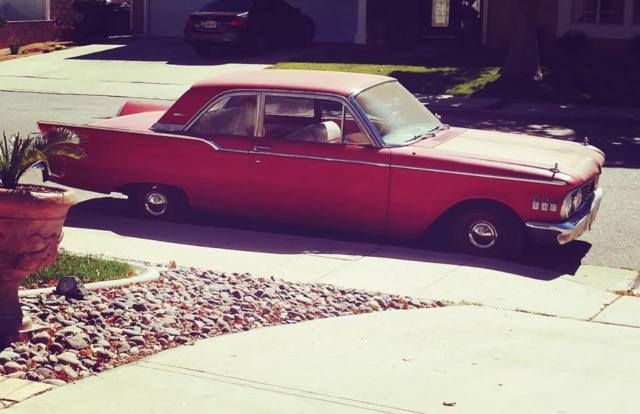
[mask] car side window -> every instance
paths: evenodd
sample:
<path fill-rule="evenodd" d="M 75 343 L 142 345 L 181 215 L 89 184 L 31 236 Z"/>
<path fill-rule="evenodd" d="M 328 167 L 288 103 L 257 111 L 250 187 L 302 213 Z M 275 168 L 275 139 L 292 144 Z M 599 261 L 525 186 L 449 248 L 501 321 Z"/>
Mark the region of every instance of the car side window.
<path fill-rule="evenodd" d="M 255 136 L 257 113 L 257 105 L 258 99 L 256 94 L 248 94 L 246 95 L 235 95 L 226 97 L 216 102 L 205 112 L 200 116 L 190 128 L 189 132 L 196 136 L 207 138 L 218 135 Z"/>
<path fill-rule="evenodd" d="M 272 95 L 266 95 L 265 100 L 264 128 L 265 136 L 293 141 L 339 144 L 370 145 L 369 139 L 362 131 L 355 119 L 350 113 L 347 107 L 341 102 L 329 99 L 290 96 Z"/>

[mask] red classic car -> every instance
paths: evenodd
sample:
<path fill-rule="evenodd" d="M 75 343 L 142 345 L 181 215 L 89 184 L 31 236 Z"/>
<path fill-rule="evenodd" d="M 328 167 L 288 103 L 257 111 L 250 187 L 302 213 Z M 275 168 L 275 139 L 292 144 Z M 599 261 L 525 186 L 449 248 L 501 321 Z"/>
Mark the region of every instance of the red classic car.
<path fill-rule="evenodd" d="M 496 132 L 455 128 L 445 125 L 393 78 L 362 74 L 304 71 L 259 70 L 228 73 L 198 83 L 171 105 L 127 102 L 115 117 L 85 125 L 39 122 L 42 132 L 54 127 L 71 128 L 85 139 L 86 159 L 68 164 L 60 183 L 97 192 L 127 194 L 136 212 L 154 219 L 174 218 L 190 209 L 311 226 L 375 234 L 393 238 L 418 238 L 435 228 L 458 250 L 486 255 L 515 255 L 528 238 L 563 244 L 575 239 L 589 229 L 594 220 L 603 194 L 597 186 L 605 156 L 600 150 L 585 144 Z"/>

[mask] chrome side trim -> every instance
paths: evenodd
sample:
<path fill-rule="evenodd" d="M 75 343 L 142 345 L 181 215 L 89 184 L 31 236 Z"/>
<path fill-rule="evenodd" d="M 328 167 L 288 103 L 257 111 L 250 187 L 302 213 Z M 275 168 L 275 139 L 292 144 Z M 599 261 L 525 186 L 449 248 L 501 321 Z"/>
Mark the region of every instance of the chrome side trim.
<path fill-rule="evenodd" d="M 158 123 L 154 123 L 151 128 L 154 132 L 178 132 L 182 130 L 182 126 L 180 125 L 170 124 Z"/>
<path fill-rule="evenodd" d="M 342 159 L 327 157 L 323 157 L 303 155 L 289 154 L 272 152 L 262 151 L 249 151 L 250 154 L 257 155 L 262 155 L 278 157 L 291 158 L 309 160 L 322 161 L 354 164 L 388 168 L 390 164 L 384 163 L 379 163 L 347 159 Z M 222 148 L 221 151 L 229 151 L 229 150 Z M 231 150 L 236 152 L 238 150 Z"/>
<path fill-rule="evenodd" d="M 419 167 L 395 165 L 391 165 L 392 168 L 439 173 L 468 176 L 492 179 L 496 179 L 512 181 L 526 182 L 550 185 L 565 186 L 565 182 L 556 180 L 550 181 L 522 178 L 490 174 L 472 173 L 442 169 L 436 169 Z"/>

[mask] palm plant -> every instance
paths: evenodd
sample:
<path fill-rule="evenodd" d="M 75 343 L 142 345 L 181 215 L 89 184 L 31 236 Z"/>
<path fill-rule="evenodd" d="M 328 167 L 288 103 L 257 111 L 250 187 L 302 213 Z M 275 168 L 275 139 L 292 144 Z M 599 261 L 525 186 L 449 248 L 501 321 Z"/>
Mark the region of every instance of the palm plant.
<path fill-rule="evenodd" d="M 80 147 L 80 137 L 73 131 L 62 128 L 53 128 L 43 135 L 30 135 L 23 137 L 18 134 L 8 136 L 4 132 L 0 145 L 0 187 L 8 189 L 16 189 L 20 179 L 26 171 L 35 166 L 40 166 L 44 169 L 46 177 L 50 172 L 50 160 L 55 157 L 67 157 L 73 159 L 83 159 L 86 155 Z"/>

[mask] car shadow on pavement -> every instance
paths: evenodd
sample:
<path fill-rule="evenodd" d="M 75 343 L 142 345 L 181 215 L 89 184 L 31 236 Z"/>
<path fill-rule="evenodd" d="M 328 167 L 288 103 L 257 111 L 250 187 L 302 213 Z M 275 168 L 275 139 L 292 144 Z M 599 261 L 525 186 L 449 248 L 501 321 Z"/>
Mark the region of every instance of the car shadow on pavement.
<path fill-rule="evenodd" d="M 110 198 L 101 198 L 83 202 L 71 209 L 65 225 L 69 227 L 109 231 L 122 236 L 202 247 L 280 254 L 355 255 L 452 265 L 464 265 L 500 271 L 538 280 L 550 281 L 566 274 L 574 274 L 579 267 L 582 259 L 591 246 L 586 242 L 575 242 L 566 246 L 546 247 L 538 246 L 528 247 L 522 259 L 517 262 L 472 257 L 449 252 L 432 245 L 428 251 L 422 243 L 412 242 L 398 243 L 378 238 L 321 232 L 241 219 L 200 214 L 195 214 L 184 222 L 161 222 L 130 217 L 127 200 Z"/>

